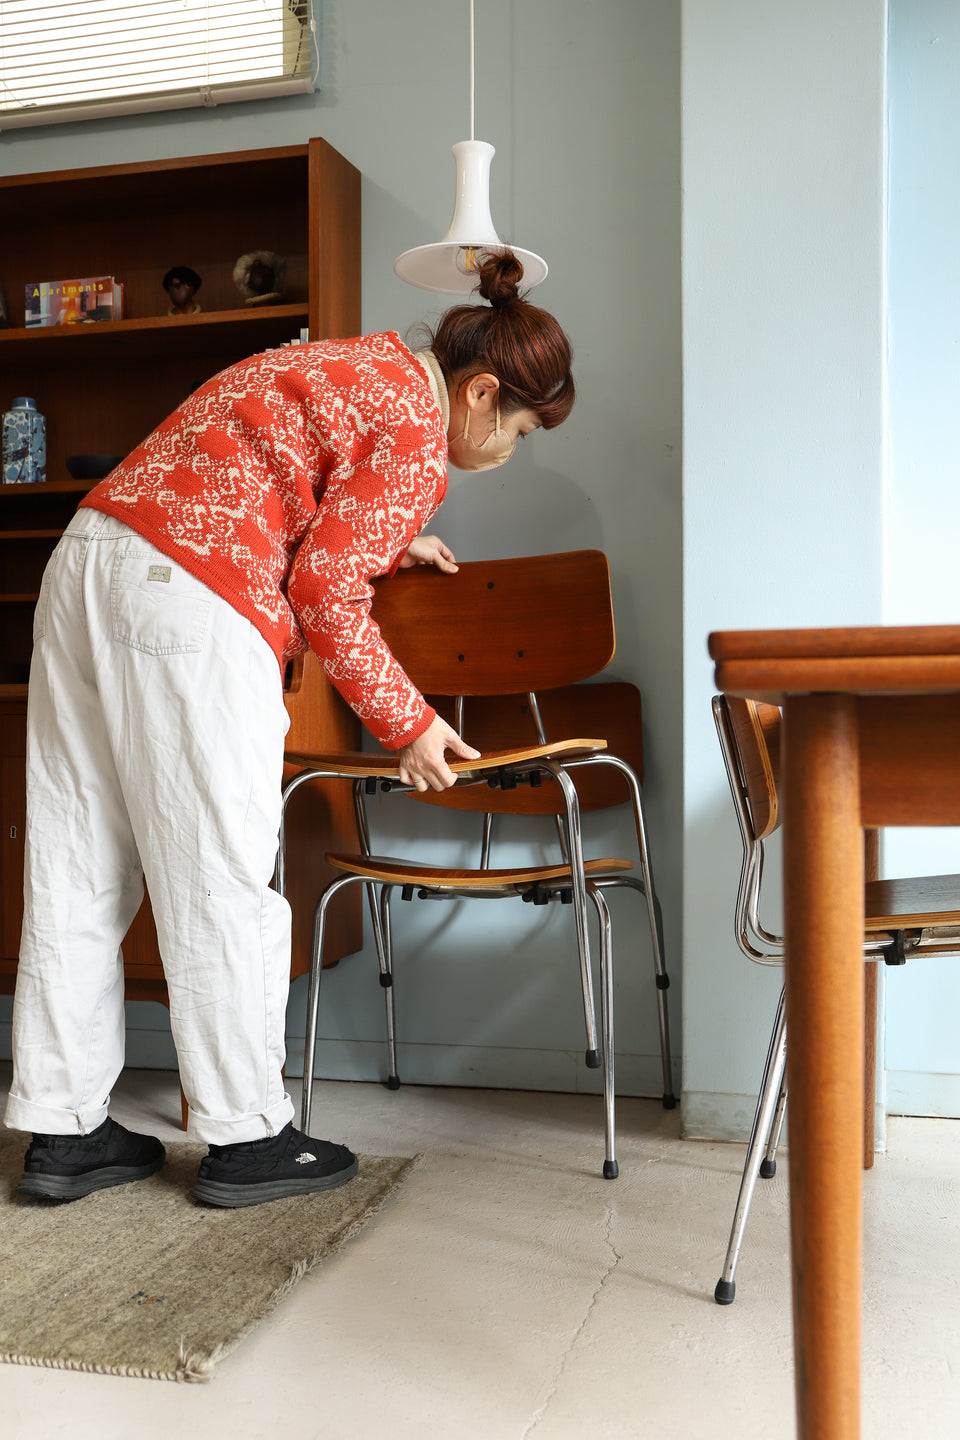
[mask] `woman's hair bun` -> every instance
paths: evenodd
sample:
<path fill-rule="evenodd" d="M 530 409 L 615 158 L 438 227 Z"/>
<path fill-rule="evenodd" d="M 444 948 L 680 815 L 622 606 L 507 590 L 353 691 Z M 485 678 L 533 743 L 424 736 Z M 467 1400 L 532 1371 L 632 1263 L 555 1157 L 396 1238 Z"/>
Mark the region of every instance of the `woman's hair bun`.
<path fill-rule="evenodd" d="M 496 308 L 520 299 L 519 287 L 523 276 L 523 266 L 514 254 L 506 249 L 501 251 L 485 253 L 478 268 L 479 278 L 479 294 Z"/>
<path fill-rule="evenodd" d="M 507 248 L 481 252 L 478 268 L 479 294 L 489 304 L 477 304 L 473 298 L 445 310 L 435 330 L 426 332 L 429 346 L 452 395 L 473 375 L 491 373 L 501 382 L 498 395 L 503 416 L 525 408 L 534 410 L 544 430 L 560 424 L 569 414 L 575 399 L 575 387 L 571 371 L 571 346 L 555 317 L 530 302 L 520 291 L 524 268 L 516 255 Z"/>

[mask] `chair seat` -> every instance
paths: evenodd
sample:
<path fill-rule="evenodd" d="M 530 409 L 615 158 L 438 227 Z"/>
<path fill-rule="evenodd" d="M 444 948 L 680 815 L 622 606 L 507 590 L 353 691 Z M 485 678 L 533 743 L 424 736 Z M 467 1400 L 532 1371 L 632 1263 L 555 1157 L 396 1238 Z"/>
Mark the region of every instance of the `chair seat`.
<path fill-rule="evenodd" d="M 570 738 L 545 744 L 487 752 L 475 760 L 449 760 L 450 769 L 465 781 L 505 766 L 519 765 L 541 759 L 562 758 L 565 762 L 603 752 L 607 747 L 607 741 L 595 738 Z M 289 751 L 284 754 L 284 763 L 297 768 L 330 772 L 339 776 L 359 778 L 369 777 L 399 780 L 399 763 L 395 754 L 356 752 L 334 753 L 310 753 Z"/>
<path fill-rule="evenodd" d="M 343 871 L 386 883 L 410 884 L 443 889 L 500 889 L 511 886 L 523 887 L 550 880 L 569 880 L 571 876 L 570 866 L 563 864 L 512 867 L 504 869 L 457 869 L 428 865 L 387 857 L 327 853 L 328 863 Z M 586 878 L 618 874 L 633 869 L 632 862 L 624 859 L 608 858 L 586 860 L 584 867 Z"/>
<path fill-rule="evenodd" d="M 960 874 L 870 881 L 865 884 L 865 930 L 869 935 L 876 932 L 960 925 Z"/>

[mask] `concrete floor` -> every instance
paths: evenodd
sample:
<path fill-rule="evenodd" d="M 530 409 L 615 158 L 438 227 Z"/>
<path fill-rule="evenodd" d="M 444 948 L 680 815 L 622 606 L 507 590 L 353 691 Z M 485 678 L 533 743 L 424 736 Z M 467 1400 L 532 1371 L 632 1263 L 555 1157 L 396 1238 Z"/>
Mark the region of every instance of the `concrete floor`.
<path fill-rule="evenodd" d="M 678 1117 L 645 1100 L 619 1102 L 621 1179 L 603 1182 L 600 1101 L 585 1097 L 541 1094 L 329 1083 L 319 1087 L 314 1130 L 368 1152 L 421 1154 L 423 1161 L 385 1208 L 342 1252 L 312 1274 L 217 1370 L 209 1385 L 185 1385 L 0 1365 L 0 1431 L 7 1440 L 155 1440 L 177 1434 L 213 1440 L 327 1439 L 559 1440 L 563 1437 L 648 1437 L 652 1440 L 787 1440 L 794 1436 L 787 1252 L 786 1163 L 759 1189 L 738 1276 L 737 1303 L 722 1309 L 713 1303 L 744 1147 L 678 1140 Z M 960 1125 L 949 1121 L 893 1120 L 888 1151 L 866 1179 L 864 1440 L 946 1440 L 960 1433 L 960 1246 Z M 126 1124 L 177 1140 L 178 1094 L 175 1076 L 135 1071 L 122 1077 L 111 1112 Z"/>

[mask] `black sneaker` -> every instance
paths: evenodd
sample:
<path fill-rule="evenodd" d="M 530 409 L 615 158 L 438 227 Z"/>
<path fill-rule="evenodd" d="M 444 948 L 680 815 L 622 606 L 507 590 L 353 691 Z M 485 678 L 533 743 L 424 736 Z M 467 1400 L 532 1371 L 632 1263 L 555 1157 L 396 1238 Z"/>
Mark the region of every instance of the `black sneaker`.
<path fill-rule="evenodd" d="M 355 1176 L 358 1169 L 357 1157 L 345 1146 L 314 1139 L 295 1129 L 290 1121 L 277 1135 L 258 1140 L 227 1145 L 210 1145 L 208 1154 L 201 1162 L 193 1192 L 194 1198 L 223 1207 L 239 1207 L 336 1188 Z"/>
<path fill-rule="evenodd" d="M 165 1156 L 164 1147 L 157 1138 L 131 1132 L 108 1117 L 97 1129 L 85 1135 L 35 1134 L 25 1156 L 24 1174 L 17 1188 L 19 1193 L 61 1200 L 73 1200 L 99 1190 L 146 1178 L 162 1166 Z"/>

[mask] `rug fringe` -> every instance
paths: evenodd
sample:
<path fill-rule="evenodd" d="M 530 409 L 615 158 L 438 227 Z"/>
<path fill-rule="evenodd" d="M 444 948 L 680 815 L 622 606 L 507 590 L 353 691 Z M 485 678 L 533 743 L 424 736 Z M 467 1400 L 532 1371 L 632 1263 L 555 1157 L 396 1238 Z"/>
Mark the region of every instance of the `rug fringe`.
<path fill-rule="evenodd" d="M 161 1371 L 140 1367 L 120 1365 L 112 1365 L 76 1360 L 21 1355 L 14 1352 L 2 1352 L 0 1356 L 0 1363 L 9 1363 L 35 1367 L 56 1369 L 162 1380 L 178 1381 L 188 1378 L 178 1371 Z"/>
<path fill-rule="evenodd" d="M 215 1364 L 219 1356 L 219 1346 L 208 1356 L 196 1354 L 188 1354 L 185 1348 L 185 1343 L 181 1339 L 179 1351 L 179 1357 L 180 1363 L 175 1378 L 180 1381 L 195 1383 L 207 1383 L 212 1377 Z"/>

